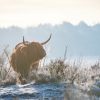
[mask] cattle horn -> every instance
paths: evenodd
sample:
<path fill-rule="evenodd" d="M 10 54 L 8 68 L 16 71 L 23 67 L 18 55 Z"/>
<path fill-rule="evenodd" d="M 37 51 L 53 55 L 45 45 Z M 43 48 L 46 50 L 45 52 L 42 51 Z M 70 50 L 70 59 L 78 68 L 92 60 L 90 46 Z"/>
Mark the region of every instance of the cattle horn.
<path fill-rule="evenodd" d="M 51 35 L 50 33 L 50 36 L 46 41 L 41 43 L 41 45 L 43 45 L 47 43 L 51 38 L 52 33 Z"/>
<path fill-rule="evenodd" d="M 23 44 L 25 44 L 24 35 L 23 37 Z"/>

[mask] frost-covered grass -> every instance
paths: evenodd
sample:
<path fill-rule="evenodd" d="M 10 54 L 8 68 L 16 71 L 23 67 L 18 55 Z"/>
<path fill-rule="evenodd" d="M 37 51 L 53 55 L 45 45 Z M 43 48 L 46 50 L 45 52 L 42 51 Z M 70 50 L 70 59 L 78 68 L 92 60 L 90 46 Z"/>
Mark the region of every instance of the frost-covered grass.
<path fill-rule="evenodd" d="M 6 68 L 5 67 L 5 63 L 6 59 L 3 51 L 0 55 L 0 80 L 4 80 L 7 74 Z"/>
<path fill-rule="evenodd" d="M 81 62 L 75 63 L 77 62 L 70 63 L 70 61 L 67 61 L 67 63 L 64 59 L 58 58 L 60 59 L 51 60 L 48 64 L 44 65 L 43 64 L 41 68 L 39 68 L 37 72 L 31 71 L 29 75 L 28 81 L 30 81 L 35 80 L 37 84 L 38 82 L 39 84 L 46 83 L 56 83 L 65 82 L 73 86 L 75 85 L 75 86 L 79 88 L 75 89 L 74 87 L 69 88 L 69 89 L 67 88 L 65 92 L 65 98 L 66 98 L 69 100 L 100 100 L 99 96 L 100 98 L 100 65 L 99 61 L 93 65 L 87 68 L 88 67 L 81 67 Z M 11 76 L 13 76 L 10 69 L 5 67 L 6 66 L 7 66 L 5 62 L 8 60 L 9 60 L 7 55 L 7 53 L 5 57 L 4 53 L 1 53 L 0 56 L 0 81 L 12 78 Z"/>
<path fill-rule="evenodd" d="M 100 66 L 99 62 L 96 64 L 87 68 L 81 67 L 81 64 L 80 66 L 76 64 L 75 63 L 71 64 L 68 62 L 66 62 L 62 59 L 54 59 L 56 60 L 51 60 L 50 63 L 44 66 L 41 66 L 43 67 L 38 69 L 38 72 L 33 73 L 35 72 L 33 71 L 31 75 L 31 76 L 34 80 L 34 77 L 36 81 L 40 81 L 39 80 L 43 82 L 43 80 L 47 82 L 49 81 L 50 82 L 68 82 L 72 84 L 76 83 L 79 84 L 87 83 L 92 81 L 99 80 L 100 78 Z"/>

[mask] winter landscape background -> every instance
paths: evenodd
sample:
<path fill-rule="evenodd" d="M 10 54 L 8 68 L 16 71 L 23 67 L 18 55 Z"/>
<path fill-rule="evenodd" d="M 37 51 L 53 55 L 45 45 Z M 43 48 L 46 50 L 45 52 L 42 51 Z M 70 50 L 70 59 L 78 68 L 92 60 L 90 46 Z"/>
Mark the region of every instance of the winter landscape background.
<path fill-rule="evenodd" d="M 22 42 L 22 37 L 24 36 L 26 41 L 35 41 L 42 42 L 46 40 L 52 32 L 52 37 L 48 44 L 45 44 L 47 45 L 43 47 L 46 49 L 47 54 L 47 58 L 51 59 L 56 58 L 63 57 L 64 55 L 65 49 L 67 46 L 67 57 L 71 58 L 79 58 L 77 57 L 87 58 L 89 61 L 91 58 L 91 61 L 96 60 L 94 61 L 99 60 L 100 52 L 100 45 L 99 47 L 100 39 L 100 25 L 99 23 L 94 25 L 89 26 L 84 22 L 83 21 L 76 25 L 66 22 L 61 23 L 63 24 L 57 24 L 53 26 L 54 25 L 48 24 L 41 24 L 36 27 L 32 27 L 22 28 L 14 26 L 5 28 L 0 28 L 0 47 L 1 45 L 0 51 L 1 51 L 8 45 L 9 45 L 8 50 L 9 48 L 9 52 L 13 52 L 12 51 L 16 44 L 17 44 L 20 42 Z"/>
<path fill-rule="evenodd" d="M 41 24 L 36 27 L 32 27 L 22 28 L 14 26 L 6 28 L 0 28 L 0 44 L 1 48 L 3 46 L 9 45 L 9 48 L 12 50 L 16 44 L 22 41 L 22 40 L 23 35 L 27 41 L 37 41 L 42 42 L 46 40 L 52 32 L 52 37 L 50 41 L 49 42 L 46 47 L 48 52 L 47 54 L 51 57 L 62 57 L 64 55 L 65 47 L 67 46 L 68 51 L 68 55 L 71 56 L 86 56 L 95 57 L 100 56 L 100 45 L 99 47 L 100 39 L 100 24 L 96 24 L 92 26 L 88 26 L 85 22 L 81 22 L 77 25 L 74 25 L 70 23 L 64 22 L 62 24 L 58 24 L 53 26 L 50 24 Z"/>

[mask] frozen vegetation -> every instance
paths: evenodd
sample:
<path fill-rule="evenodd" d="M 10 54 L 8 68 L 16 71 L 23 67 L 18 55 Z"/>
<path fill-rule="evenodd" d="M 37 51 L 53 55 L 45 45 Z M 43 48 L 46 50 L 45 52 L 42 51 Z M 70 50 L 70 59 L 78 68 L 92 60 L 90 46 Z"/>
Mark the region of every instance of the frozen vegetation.
<path fill-rule="evenodd" d="M 14 79 L 16 75 L 12 70 L 12 68 L 11 67 L 7 67 L 8 65 L 6 61 L 9 59 L 8 55 L 7 55 L 8 53 L 5 49 L 4 51 L 0 56 L 0 99 L 2 100 L 21 99 L 44 100 L 100 100 L 100 62 L 98 61 L 93 65 L 88 66 L 90 67 L 82 67 L 82 62 L 81 60 L 79 61 L 70 62 L 70 60 L 60 58 L 53 60 L 52 60 L 47 64 L 45 64 L 46 60 L 46 59 L 41 63 L 37 72 L 31 71 L 30 72 L 28 79 L 28 83 L 23 85 L 20 85 L 18 82 L 17 84 L 15 79 Z"/>

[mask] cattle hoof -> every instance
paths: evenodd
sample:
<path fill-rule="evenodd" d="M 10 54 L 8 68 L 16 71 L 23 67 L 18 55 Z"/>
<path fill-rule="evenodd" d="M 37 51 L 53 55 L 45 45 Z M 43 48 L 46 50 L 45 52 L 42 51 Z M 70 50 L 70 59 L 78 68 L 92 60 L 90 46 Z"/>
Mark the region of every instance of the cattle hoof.
<path fill-rule="evenodd" d="M 27 82 L 28 81 L 24 78 L 21 77 L 23 76 L 19 76 L 17 80 L 17 83 L 22 84 L 26 84 Z"/>

